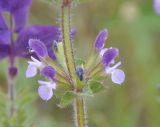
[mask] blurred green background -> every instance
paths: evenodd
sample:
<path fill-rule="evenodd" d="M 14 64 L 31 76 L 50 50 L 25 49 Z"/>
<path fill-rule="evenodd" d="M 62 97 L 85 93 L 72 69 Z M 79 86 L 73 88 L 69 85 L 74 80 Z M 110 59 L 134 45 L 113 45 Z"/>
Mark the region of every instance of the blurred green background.
<path fill-rule="evenodd" d="M 120 58 L 123 64 L 122 68 L 126 74 L 126 78 L 125 82 L 122 86 L 118 86 L 111 82 L 106 82 L 107 89 L 99 94 L 96 94 L 94 98 L 87 98 L 87 102 L 88 116 L 90 127 L 160 127 L 160 17 L 153 11 L 153 0 L 89 0 L 88 2 L 84 2 L 73 9 L 72 24 L 77 30 L 76 38 L 74 44 L 77 56 L 86 59 L 90 54 L 91 50 L 93 50 L 93 43 L 98 33 L 101 29 L 106 28 L 109 30 L 109 37 L 106 43 L 106 47 L 110 47 L 110 46 L 119 48 L 120 52 Z M 33 95 L 38 98 L 30 102 L 28 106 L 22 109 L 28 112 L 28 116 L 32 116 L 29 121 L 33 123 L 30 127 L 73 127 L 72 112 L 73 112 L 71 107 L 64 109 L 60 109 L 56 106 L 54 98 L 48 102 L 45 102 L 40 99 L 37 94 L 37 86 L 38 88 L 37 80 L 39 77 L 25 80 L 25 70 L 27 66 L 27 62 L 20 60 L 18 64 L 20 68 L 19 77 L 17 80 L 17 98 L 23 98 L 28 95 Z M 39 0 L 33 0 L 33 3 L 30 12 L 29 24 L 52 24 L 59 25 L 59 13 L 56 5 L 51 6 L 48 4 Z M 3 60 L 0 64 L 0 90 L 6 92 L 7 86 L 6 78 L 4 74 L 6 72 L 7 64 L 7 60 Z"/>

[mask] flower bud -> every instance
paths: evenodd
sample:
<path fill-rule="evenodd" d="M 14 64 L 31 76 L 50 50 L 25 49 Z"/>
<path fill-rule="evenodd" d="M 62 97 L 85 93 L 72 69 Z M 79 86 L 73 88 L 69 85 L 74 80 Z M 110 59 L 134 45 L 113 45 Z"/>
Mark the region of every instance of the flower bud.
<path fill-rule="evenodd" d="M 19 70 L 15 67 L 10 67 L 8 71 L 10 72 L 8 72 L 11 77 L 13 78 L 17 75 L 18 71 Z"/>
<path fill-rule="evenodd" d="M 80 80 L 81 81 L 82 81 L 84 77 L 83 78 L 84 72 L 84 71 L 82 67 L 77 67 L 76 69 L 76 73 Z"/>

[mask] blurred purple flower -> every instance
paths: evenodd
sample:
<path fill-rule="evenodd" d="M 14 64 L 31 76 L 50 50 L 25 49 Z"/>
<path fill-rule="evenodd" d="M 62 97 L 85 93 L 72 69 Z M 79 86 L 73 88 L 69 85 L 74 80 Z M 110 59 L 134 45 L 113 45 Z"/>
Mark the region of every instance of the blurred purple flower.
<path fill-rule="evenodd" d="M 0 0 L 0 12 L 8 11 L 13 16 L 15 23 L 15 31 L 18 32 L 24 27 L 27 21 L 29 7 L 30 7 L 32 0 Z"/>
<path fill-rule="evenodd" d="M 160 15 L 160 0 L 154 0 L 154 3 L 153 4 L 155 12 L 159 15 Z"/>
<path fill-rule="evenodd" d="M 105 42 L 108 36 L 108 32 L 105 28 L 105 30 L 102 30 L 98 35 L 94 46 L 97 50 L 98 48 L 99 57 L 100 55 L 101 63 L 102 63 L 104 67 L 104 71 L 106 74 L 110 74 L 111 76 L 112 82 L 113 82 L 120 85 L 121 84 L 124 82 L 125 78 L 125 74 L 122 70 L 118 69 L 117 69 L 121 64 L 121 62 L 117 62 L 119 63 L 115 64 L 115 59 L 119 54 L 119 50 L 116 48 L 111 48 L 113 47 L 108 48 L 104 48 Z M 113 65 L 114 64 L 116 65 Z M 114 66 L 111 66 L 112 65 Z"/>
<path fill-rule="evenodd" d="M 15 29 L 13 29 L 17 32 L 19 32 L 25 25 L 27 21 L 27 19 L 29 7 L 31 4 L 31 0 L 0 0 L 0 12 L 8 11 L 14 18 L 15 24 Z"/>
<path fill-rule="evenodd" d="M 10 59 L 14 59 L 16 57 L 22 57 L 29 58 L 31 54 L 30 55 L 27 48 L 28 46 L 28 40 L 31 38 L 37 38 L 43 41 L 47 47 L 49 56 L 53 59 L 55 59 L 55 56 L 52 50 L 53 41 L 59 41 L 61 38 L 59 27 L 55 26 L 49 26 L 35 25 L 30 27 L 26 27 L 26 24 L 28 15 L 28 11 L 32 0 L 0 0 L 0 60 L 7 57 L 13 57 Z M 10 13 L 10 23 L 8 26 L 2 14 L 6 11 Z M 13 36 L 12 38 L 14 32 L 18 33 L 17 34 L 17 36 L 16 40 L 13 40 Z M 74 36 L 75 31 L 73 31 L 71 36 Z M 15 24 L 11 24 L 14 22 L 12 21 L 13 19 Z M 12 26 L 15 26 L 15 28 L 12 28 Z"/>
<path fill-rule="evenodd" d="M 40 97 L 44 100 L 48 100 L 52 97 L 53 93 L 53 89 L 57 88 L 54 79 L 56 73 L 54 69 L 45 65 L 41 60 L 44 57 L 48 56 L 55 60 L 55 56 L 53 51 L 52 50 L 53 42 L 57 40 L 57 42 L 61 40 L 61 36 L 60 32 L 59 27 L 55 26 L 49 26 L 35 25 L 28 27 L 26 27 L 28 12 L 32 0 L 0 0 L 0 60 L 5 59 L 3 58 L 9 57 L 10 61 L 11 61 L 11 65 L 9 68 L 9 73 L 12 77 L 16 75 L 18 70 L 17 69 L 14 65 L 14 61 L 15 57 L 31 58 L 31 61 L 27 62 L 29 63 L 28 67 L 26 71 L 26 77 L 30 78 L 35 76 L 39 70 L 41 71 L 41 75 L 47 77 L 49 80 L 49 82 L 41 81 L 37 81 L 40 85 L 38 89 L 38 93 Z M 9 24 L 7 25 L 2 13 L 7 11 L 8 13 L 9 11 L 10 17 Z M 73 38 L 75 34 L 75 30 L 73 29 L 72 28 L 71 37 Z M 17 36 L 16 40 L 13 39 L 13 34 L 16 32 Z M 32 49 L 30 53 L 29 51 L 29 47 Z M 29 39 L 32 38 L 34 39 Z"/>

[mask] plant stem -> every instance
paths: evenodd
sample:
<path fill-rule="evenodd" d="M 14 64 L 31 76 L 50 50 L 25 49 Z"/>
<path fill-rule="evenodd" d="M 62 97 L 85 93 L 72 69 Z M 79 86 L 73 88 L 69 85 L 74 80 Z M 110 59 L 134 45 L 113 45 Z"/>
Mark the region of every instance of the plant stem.
<path fill-rule="evenodd" d="M 87 123 L 88 125 L 87 120 L 87 114 L 85 104 L 85 99 L 83 97 L 79 97 L 75 99 L 74 106 L 74 110 L 75 116 L 74 114 L 75 119 L 75 123 L 76 127 L 88 127 Z"/>
<path fill-rule="evenodd" d="M 15 75 L 14 77 L 11 73 L 10 75 L 10 70 L 13 66 L 14 68 L 15 60 L 13 54 L 14 41 L 13 38 L 13 21 L 12 14 L 10 14 L 10 34 L 11 32 L 10 37 L 10 42 L 11 40 L 10 45 L 10 51 L 9 62 L 10 64 L 8 70 L 8 78 L 7 76 L 8 82 L 8 95 L 9 103 L 8 116 L 11 117 L 12 117 L 15 111 Z"/>
<path fill-rule="evenodd" d="M 73 87 L 75 92 L 81 92 L 83 88 L 80 83 L 78 83 L 76 82 L 77 78 L 76 73 L 76 67 L 74 58 L 73 49 L 73 48 L 70 35 L 71 30 L 70 23 L 70 15 L 72 0 L 62 0 L 61 13 L 61 25 L 62 37 L 63 45 L 65 60 L 67 67 L 68 72 L 71 80 L 72 81 L 71 84 Z M 76 127 L 87 127 L 86 111 L 85 106 L 85 101 L 83 97 L 80 96 L 76 98 L 73 105 L 74 109 L 75 117 L 75 123 Z"/>
<path fill-rule="evenodd" d="M 74 85 L 75 85 L 76 77 L 76 71 L 74 57 L 73 52 L 73 48 L 70 36 L 70 30 L 71 32 L 70 23 L 70 15 L 71 3 L 67 3 L 67 0 L 63 0 L 63 2 L 61 8 L 61 24 L 62 36 L 63 46 L 65 58 L 66 63 L 67 67 L 70 77 L 70 80 L 71 78 Z"/>
<path fill-rule="evenodd" d="M 8 93 L 9 105 L 8 116 L 11 117 L 12 117 L 15 112 L 15 82 L 13 78 L 14 77 L 11 77 L 8 73 Z"/>

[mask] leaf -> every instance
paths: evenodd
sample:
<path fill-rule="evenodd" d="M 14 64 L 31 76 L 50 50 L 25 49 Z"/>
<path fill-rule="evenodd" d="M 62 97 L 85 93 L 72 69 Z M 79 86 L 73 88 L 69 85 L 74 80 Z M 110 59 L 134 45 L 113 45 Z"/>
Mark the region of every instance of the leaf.
<path fill-rule="evenodd" d="M 54 92 L 55 97 L 58 98 L 62 98 L 64 95 L 64 91 L 56 90 Z"/>
<path fill-rule="evenodd" d="M 90 80 L 92 81 L 89 81 L 88 85 L 89 89 L 93 92 L 91 93 L 97 93 L 103 90 L 104 88 L 104 87 L 101 82 L 95 80 Z"/>
<path fill-rule="evenodd" d="M 88 87 L 84 88 L 84 90 L 82 94 L 80 95 L 84 96 L 93 97 L 93 93 L 91 89 L 87 86 Z"/>
<path fill-rule="evenodd" d="M 60 102 L 59 107 L 63 108 L 71 104 L 72 104 L 73 100 L 75 99 L 77 95 L 75 93 L 71 92 L 66 92 L 62 97 Z"/>

